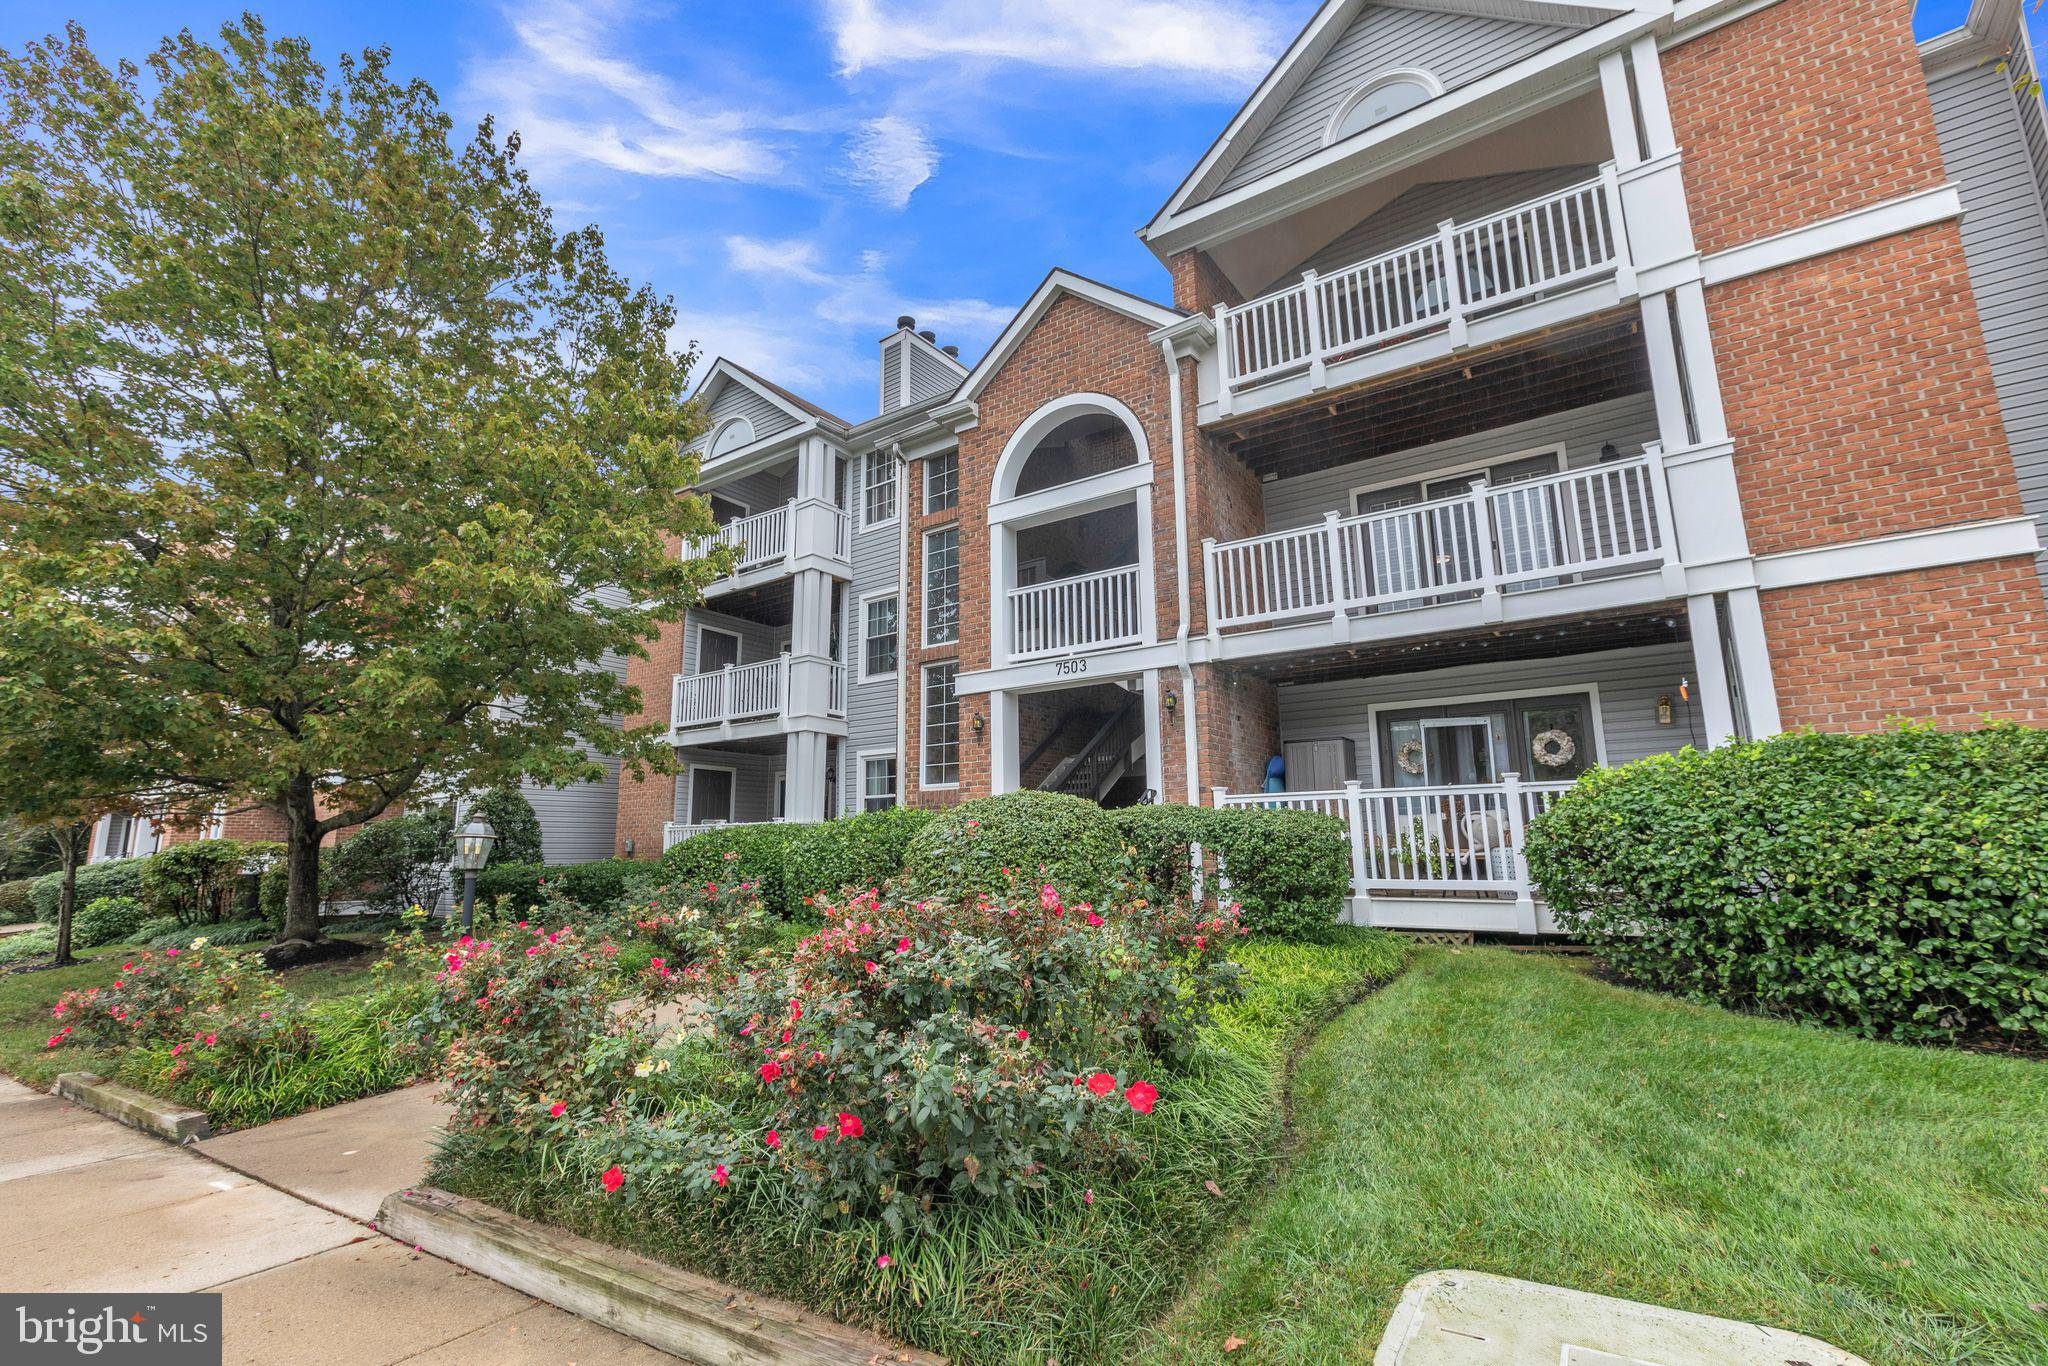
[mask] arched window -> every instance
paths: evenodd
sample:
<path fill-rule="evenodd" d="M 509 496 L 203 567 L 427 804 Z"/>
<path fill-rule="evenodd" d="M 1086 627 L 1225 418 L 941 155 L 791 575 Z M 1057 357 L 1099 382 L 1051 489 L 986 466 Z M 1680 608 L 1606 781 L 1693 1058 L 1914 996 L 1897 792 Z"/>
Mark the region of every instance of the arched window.
<path fill-rule="evenodd" d="M 1339 109 L 1326 132 L 1325 145 L 1334 143 L 1376 126 L 1412 109 L 1443 93 L 1442 83 L 1430 72 L 1417 68 L 1383 72 L 1365 82 Z"/>
<path fill-rule="evenodd" d="M 714 434 L 708 450 L 708 457 L 714 458 L 752 443 L 755 439 L 754 427 L 748 419 L 742 417 L 731 419 L 720 426 Z"/>
<path fill-rule="evenodd" d="M 1013 434 L 999 460 L 992 496 L 998 501 L 1043 491 L 1149 462 L 1150 457 L 1137 417 L 1120 402 L 1103 394 L 1069 395 L 1044 405 Z"/>

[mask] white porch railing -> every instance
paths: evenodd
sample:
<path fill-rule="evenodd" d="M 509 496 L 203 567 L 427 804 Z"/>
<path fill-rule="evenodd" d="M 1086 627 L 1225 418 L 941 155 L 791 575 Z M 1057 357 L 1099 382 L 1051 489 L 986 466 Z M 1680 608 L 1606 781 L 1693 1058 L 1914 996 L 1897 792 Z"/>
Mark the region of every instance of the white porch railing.
<path fill-rule="evenodd" d="M 1324 275 L 1309 270 L 1297 284 L 1234 307 L 1218 305 L 1216 317 L 1223 381 L 1232 391 L 1241 391 L 1302 369 L 1313 371 L 1319 388 L 1322 369 L 1334 360 L 1423 331 L 1444 327 L 1460 345 L 1469 318 L 1551 291 L 1628 269 L 1629 259 L 1616 167 L 1609 163 L 1599 177 L 1469 223 L 1444 222 L 1436 235 Z"/>
<path fill-rule="evenodd" d="M 675 676 L 672 704 L 672 728 L 679 729 L 718 724 L 729 721 L 777 715 L 786 710 L 788 656 L 783 655 L 767 661 L 731 666 L 709 673 Z"/>
<path fill-rule="evenodd" d="M 1496 487 L 1478 478 L 1464 494 L 1347 518 L 1331 512 L 1322 523 L 1233 542 L 1204 541 L 1208 606 L 1212 627 L 1220 629 L 1309 615 L 1409 608 L 1480 594 L 1531 591 L 1586 574 L 1663 565 L 1676 554 L 1660 451 L 1653 446 L 1644 456 Z"/>
<path fill-rule="evenodd" d="M 1133 565 L 1008 590 L 1011 625 L 1010 655 L 1014 659 L 1130 644 L 1141 640 L 1140 567 Z"/>
<path fill-rule="evenodd" d="M 737 575 L 799 554 L 812 553 L 843 561 L 850 557 L 852 528 L 850 515 L 842 508 L 814 500 L 810 505 L 825 513 L 831 530 L 821 533 L 811 521 L 798 515 L 807 504 L 801 500 L 792 500 L 785 505 L 729 522 L 710 535 L 691 542 L 691 554 L 699 557 L 721 547 L 736 547 L 739 552 L 732 570 Z M 818 539 L 822 535 L 830 544 L 807 547 L 802 541 Z M 809 533 L 799 532 L 800 525 L 814 527 Z"/>
<path fill-rule="evenodd" d="M 1229 794 L 1219 787 L 1212 792 L 1216 806 L 1272 807 L 1323 812 L 1344 821 L 1349 838 L 1354 898 L 1368 898 L 1372 892 L 1458 892 L 1512 896 L 1526 904 L 1534 897 L 1522 852 L 1529 823 L 1553 805 L 1572 783 L 1526 783 L 1510 772 L 1500 784 L 1367 789 L 1354 782 L 1339 790 L 1303 793 Z"/>
<path fill-rule="evenodd" d="M 693 836 L 711 830 L 758 824 L 768 824 L 773 822 L 703 822 L 699 823 L 677 822 L 664 823 L 663 840 L 664 851 Z"/>

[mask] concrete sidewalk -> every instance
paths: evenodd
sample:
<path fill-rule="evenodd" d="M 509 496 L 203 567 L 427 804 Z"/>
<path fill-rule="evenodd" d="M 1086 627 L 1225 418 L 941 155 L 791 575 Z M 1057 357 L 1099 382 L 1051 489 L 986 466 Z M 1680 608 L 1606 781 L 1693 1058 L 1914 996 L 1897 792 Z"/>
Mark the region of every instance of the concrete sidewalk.
<path fill-rule="evenodd" d="M 674 1358 L 380 1236 L 341 1213 L 363 1208 L 365 1193 L 394 1171 L 415 1173 L 377 1191 L 376 1199 L 415 1181 L 440 1117 L 430 1098 L 416 1088 L 211 1141 L 228 1146 L 239 1172 L 0 1077 L 0 1210 L 6 1210 L 7 1237 L 0 1244 L 0 1288 L 11 1292 L 108 1290 L 215 1291 L 223 1296 L 225 1362 L 383 1366 L 387 1363 L 616 1363 L 652 1366 Z M 243 1174 L 305 1188 L 317 1205 Z"/>

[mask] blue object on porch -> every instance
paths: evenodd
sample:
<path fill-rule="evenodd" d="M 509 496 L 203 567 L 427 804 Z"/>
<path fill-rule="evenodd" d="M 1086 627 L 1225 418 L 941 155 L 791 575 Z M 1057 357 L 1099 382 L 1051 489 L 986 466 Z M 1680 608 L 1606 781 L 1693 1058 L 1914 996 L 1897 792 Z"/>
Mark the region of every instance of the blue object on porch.
<path fill-rule="evenodd" d="M 1274 755 L 1268 762 L 1262 790 L 1266 793 L 1280 793 L 1285 791 L 1285 761 L 1282 755 Z"/>

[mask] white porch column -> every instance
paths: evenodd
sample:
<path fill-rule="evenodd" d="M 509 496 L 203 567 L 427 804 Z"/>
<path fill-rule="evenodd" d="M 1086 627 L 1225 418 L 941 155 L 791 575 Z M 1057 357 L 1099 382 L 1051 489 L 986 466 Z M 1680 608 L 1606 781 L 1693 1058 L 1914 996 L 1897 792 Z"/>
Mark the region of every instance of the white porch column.
<path fill-rule="evenodd" d="M 1711 749 L 1739 734 L 1725 662 L 1721 621 L 1712 595 L 1697 595 L 1687 600 L 1689 626 L 1695 663 L 1695 677 L 1706 746 Z"/>
<path fill-rule="evenodd" d="M 1637 131 L 1634 105 L 1623 54 L 1618 51 L 1605 54 L 1600 60 L 1599 71 L 1603 101 L 1614 158 L 1619 169 L 1627 170 L 1639 164 L 1643 159 Z"/>
<path fill-rule="evenodd" d="M 1655 36 L 1645 35 L 1631 46 L 1631 61 L 1634 69 L 1637 104 L 1643 129 L 1647 136 L 1646 156 L 1652 159 L 1678 149 L 1678 145 L 1661 70 L 1661 59 Z"/>
<path fill-rule="evenodd" d="M 1001 794 L 1017 790 L 1020 784 L 1019 764 L 1018 699 L 1014 691 L 992 691 L 986 694 L 989 722 L 991 794 Z"/>
<path fill-rule="evenodd" d="M 1741 700 L 1747 715 L 1750 735 L 1760 739 L 1781 733 L 1783 729 L 1758 591 L 1752 587 L 1733 590 L 1727 595 L 1728 634 L 1740 682 Z"/>
<path fill-rule="evenodd" d="M 825 818 L 828 737 L 821 731 L 793 731 L 786 736 L 785 752 L 786 817 L 794 821 L 816 822 Z"/>
<path fill-rule="evenodd" d="M 1159 670 L 1145 670 L 1141 685 L 1143 722 L 1145 741 L 1145 784 L 1155 801 L 1164 801 L 1163 751 L 1167 742 L 1162 725 L 1161 687 Z"/>

